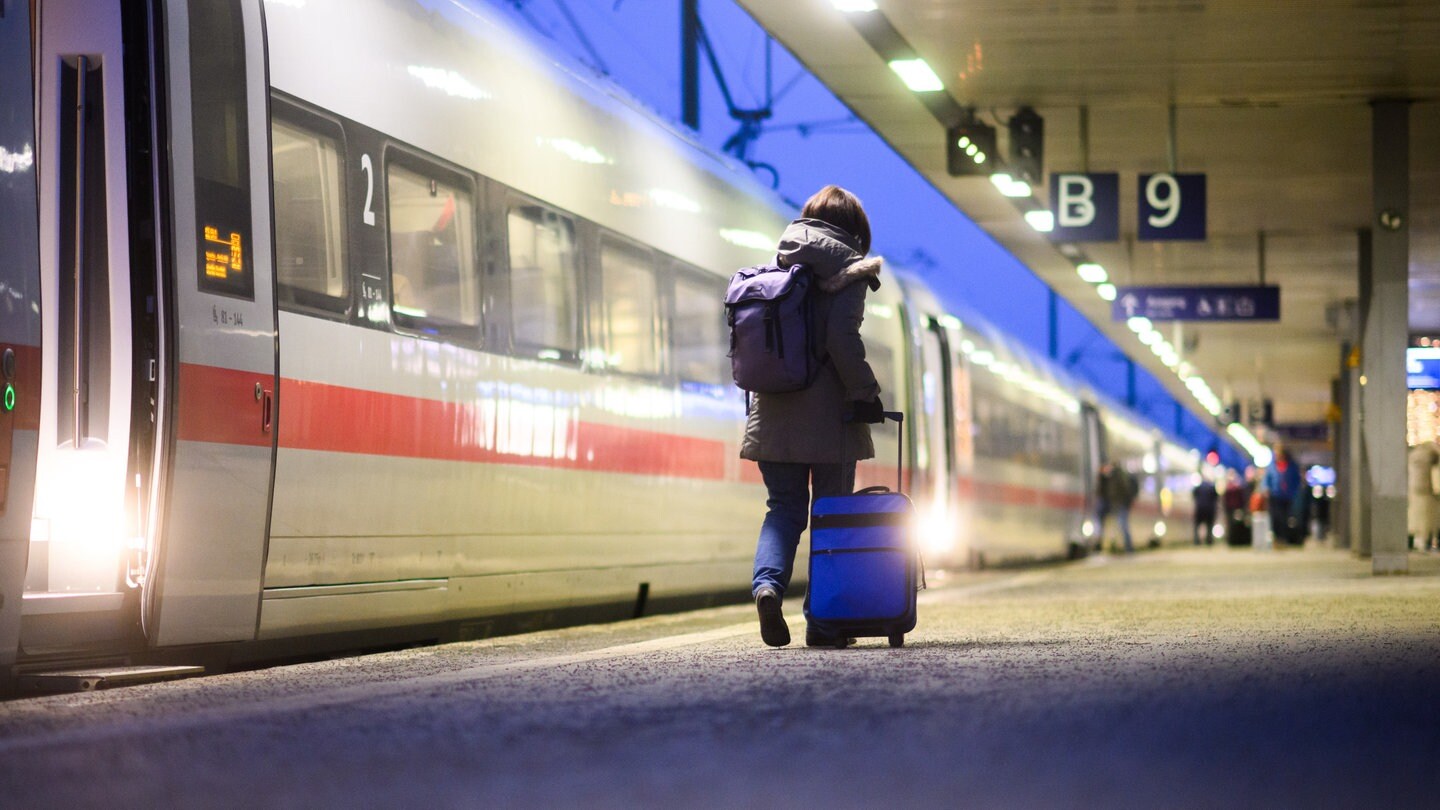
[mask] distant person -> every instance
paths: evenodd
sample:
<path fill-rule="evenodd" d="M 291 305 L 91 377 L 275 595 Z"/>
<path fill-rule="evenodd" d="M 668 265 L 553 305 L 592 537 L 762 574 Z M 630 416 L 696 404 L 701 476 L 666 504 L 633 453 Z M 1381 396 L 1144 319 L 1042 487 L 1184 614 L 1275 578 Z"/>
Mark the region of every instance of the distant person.
<path fill-rule="evenodd" d="M 828 356 L 815 381 L 806 389 L 780 394 L 754 394 L 739 455 L 757 463 L 767 489 L 768 510 L 759 533 L 752 580 L 762 639 L 768 646 L 781 647 L 791 642 L 781 606 L 792 576 L 798 541 L 808 525 L 811 499 L 852 493 L 857 461 L 875 456 L 869 425 L 884 419 L 879 385 L 868 362 L 860 331 L 867 290 L 879 289 L 880 258 L 865 259 L 871 244 L 870 224 L 858 198 L 833 184 L 820 190 L 805 203 L 800 217 L 789 224 L 779 239 L 776 262 L 785 267 L 803 263 L 810 268 L 815 283 L 812 334 Z M 836 634 L 809 621 L 808 595 L 803 609 L 807 618 L 806 643 L 810 646 L 835 646 Z"/>
<path fill-rule="evenodd" d="M 1194 520 L 1193 535 L 1193 543 L 1198 546 L 1202 544 L 1210 546 L 1213 542 L 1213 532 L 1217 517 L 1218 493 L 1214 481 L 1202 475 L 1199 481 L 1193 489 Z"/>
<path fill-rule="evenodd" d="M 1233 546 L 1249 545 L 1251 541 L 1251 527 L 1249 523 L 1249 501 L 1251 493 L 1251 484 L 1241 479 L 1240 475 L 1233 469 L 1226 470 L 1224 491 L 1221 496 L 1222 505 L 1225 511 L 1225 527 L 1227 544 Z"/>
<path fill-rule="evenodd" d="M 1303 545 L 1306 530 L 1303 525 L 1306 502 L 1304 489 L 1305 485 L 1297 462 L 1289 453 L 1283 442 L 1277 440 L 1273 447 L 1273 459 L 1264 476 L 1264 487 L 1267 492 L 1271 527 L 1277 541 L 1292 545 Z"/>
<path fill-rule="evenodd" d="M 1106 461 L 1100 469 L 1097 482 L 1097 491 L 1099 498 L 1098 521 L 1098 532 L 1103 544 L 1106 517 L 1113 513 L 1121 533 L 1125 553 L 1132 553 L 1134 549 L 1129 524 L 1129 511 L 1138 493 L 1138 483 L 1123 465 L 1116 464 L 1112 461 Z"/>
<path fill-rule="evenodd" d="M 1435 548 L 1437 530 L 1440 526 L 1440 504 L 1437 500 L 1438 483 L 1437 476 L 1440 472 L 1440 448 L 1433 442 L 1423 442 L 1410 448 L 1408 452 L 1409 487 L 1407 517 L 1408 531 L 1414 548 L 1422 551 Z"/>

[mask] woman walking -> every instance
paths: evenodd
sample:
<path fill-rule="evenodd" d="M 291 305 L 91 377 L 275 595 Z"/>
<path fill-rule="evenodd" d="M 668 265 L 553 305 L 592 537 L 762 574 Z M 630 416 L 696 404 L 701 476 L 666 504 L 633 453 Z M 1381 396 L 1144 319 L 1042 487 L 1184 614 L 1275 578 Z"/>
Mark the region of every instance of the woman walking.
<path fill-rule="evenodd" d="M 858 199 L 848 191 L 831 184 L 813 195 L 780 237 L 776 262 L 782 266 L 805 265 L 812 272 L 814 305 L 812 331 L 824 362 L 812 385 L 802 390 L 783 394 L 757 394 L 752 398 L 740 457 L 757 462 L 767 489 L 768 512 L 759 533 L 752 583 L 764 643 L 776 647 L 788 645 L 791 635 L 780 608 L 791 579 L 799 538 L 807 527 L 812 498 L 849 494 L 853 490 L 856 462 L 875 455 L 868 425 L 884 419 L 879 386 L 868 363 L 860 333 L 866 290 L 879 288 L 880 258 L 865 259 L 871 245 L 870 223 Z M 810 621 L 806 596 L 807 646 L 835 646 L 837 633 Z"/>

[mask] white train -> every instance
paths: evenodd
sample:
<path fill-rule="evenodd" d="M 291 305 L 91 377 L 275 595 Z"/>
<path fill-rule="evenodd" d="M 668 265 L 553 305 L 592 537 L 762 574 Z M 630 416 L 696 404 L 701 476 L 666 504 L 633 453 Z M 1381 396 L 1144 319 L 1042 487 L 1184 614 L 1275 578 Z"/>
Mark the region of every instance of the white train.
<path fill-rule="evenodd" d="M 0 341 L 14 403 L 0 417 L 0 666 L 7 675 L 60 664 L 203 659 L 212 665 L 326 649 L 475 636 L 506 622 L 552 621 L 571 610 L 610 616 L 745 594 L 764 498 L 757 471 L 737 456 L 744 400 L 729 382 L 720 298 L 729 272 L 766 259 L 790 212 L 737 165 L 712 154 L 614 89 L 563 67 L 478 2 L 384 0 L 42 0 L 8 5 L 0 27 Z M 1146 481 L 1134 524 L 1142 537 L 1188 521 L 1188 480 L 1197 458 L 967 313 L 948 310 L 916 279 L 894 269 L 867 309 L 865 339 L 888 406 L 910 413 L 907 470 L 931 564 L 977 564 L 1061 556 L 1094 544 L 1093 473 L 1104 455 L 1127 459 Z M 861 479 L 892 481 L 897 433 L 886 427 Z"/>

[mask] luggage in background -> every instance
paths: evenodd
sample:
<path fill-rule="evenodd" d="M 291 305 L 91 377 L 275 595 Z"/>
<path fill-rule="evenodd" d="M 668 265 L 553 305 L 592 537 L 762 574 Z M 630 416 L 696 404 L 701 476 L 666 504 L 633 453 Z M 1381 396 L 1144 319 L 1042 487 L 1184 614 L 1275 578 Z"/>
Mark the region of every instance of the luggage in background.
<path fill-rule="evenodd" d="M 848 637 L 887 637 L 891 647 L 902 647 L 905 634 L 913 630 L 917 622 L 916 593 L 923 585 L 923 564 L 911 538 L 913 507 L 909 498 L 902 493 L 897 490 L 874 486 L 850 495 L 818 498 L 812 506 L 809 566 L 809 618 L 837 634 L 836 646 L 843 647 Z M 887 412 L 884 416 L 899 423 L 903 449 L 903 413 Z"/>

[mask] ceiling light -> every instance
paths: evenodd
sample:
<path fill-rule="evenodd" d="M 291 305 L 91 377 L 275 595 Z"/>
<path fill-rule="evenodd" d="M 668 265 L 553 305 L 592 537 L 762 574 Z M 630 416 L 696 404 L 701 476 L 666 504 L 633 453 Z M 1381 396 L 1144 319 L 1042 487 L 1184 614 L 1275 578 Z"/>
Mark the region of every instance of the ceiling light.
<path fill-rule="evenodd" d="M 1032 188 L 1030 184 L 1022 180 L 1017 180 L 1007 173 L 997 173 L 990 176 L 991 181 L 1005 197 L 1022 198 L 1031 196 Z"/>
<path fill-rule="evenodd" d="M 1151 322 L 1148 318 L 1142 317 L 1132 317 L 1127 320 L 1127 325 L 1131 330 L 1137 334 L 1143 334 L 1151 331 L 1153 327 Z"/>
<path fill-rule="evenodd" d="M 1033 210 L 1025 213 L 1024 217 L 1028 224 L 1037 231 L 1044 233 L 1052 232 L 1054 228 L 1054 216 L 1052 212 L 1047 210 Z"/>
<path fill-rule="evenodd" d="M 1101 283 L 1096 288 L 1097 293 L 1103 300 L 1113 302 L 1117 296 L 1117 290 L 1114 284 L 1107 283 Z"/>
<path fill-rule="evenodd" d="M 943 90 L 945 86 L 929 65 L 922 58 L 890 60 L 889 66 L 900 78 L 909 89 L 915 92 L 933 92 Z"/>
<path fill-rule="evenodd" d="M 850 13 L 869 12 L 877 10 L 877 6 L 873 0 L 831 0 L 832 6 L 838 11 L 845 13 Z"/>
<path fill-rule="evenodd" d="M 1164 340 L 1158 332 L 1152 330 L 1137 333 L 1141 342 L 1148 346 L 1153 346 Z"/>
<path fill-rule="evenodd" d="M 1092 262 L 1087 262 L 1077 265 L 1076 270 L 1081 279 L 1089 283 L 1103 283 L 1108 281 L 1108 275 L 1105 270 L 1100 264 Z"/>

